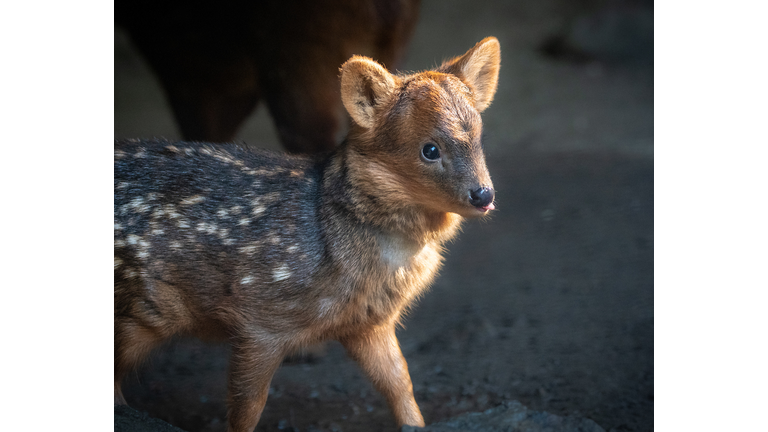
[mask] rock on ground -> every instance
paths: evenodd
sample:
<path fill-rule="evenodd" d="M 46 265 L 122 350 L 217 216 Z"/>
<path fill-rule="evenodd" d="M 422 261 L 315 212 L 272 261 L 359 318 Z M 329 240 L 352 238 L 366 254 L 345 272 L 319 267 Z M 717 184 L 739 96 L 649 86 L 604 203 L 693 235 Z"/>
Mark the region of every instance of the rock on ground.
<path fill-rule="evenodd" d="M 119 405 L 114 407 L 114 432 L 186 432 L 161 420 L 151 417 L 147 414 L 136 410 L 125 405 Z"/>
<path fill-rule="evenodd" d="M 440 422 L 429 425 L 424 428 L 409 426 L 402 427 L 401 432 L 463 432 L 468 431 L 491 432 L 606 432 L 592 420 L 569 416 L 561 417 L 545 412 L 530 410 L 517 401 L 509 401 L 500 406 L 481 412 L 468 413 Z"/>

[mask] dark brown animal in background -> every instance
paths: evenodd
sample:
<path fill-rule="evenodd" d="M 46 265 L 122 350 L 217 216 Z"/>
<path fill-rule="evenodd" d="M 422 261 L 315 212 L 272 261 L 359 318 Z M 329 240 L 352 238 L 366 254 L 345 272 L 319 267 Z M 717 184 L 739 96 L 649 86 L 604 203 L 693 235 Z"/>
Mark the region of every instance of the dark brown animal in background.
<path fill-rule="evenodd" d="M 394 76 L 372 59 L 354 56 L 341 67 L 341 96 L 354 123 L 346 140 L 326 158 L 284 155 L 246 150 L 238 146 L 159 141 L 128 141 L 115 143 L 115 294 L 115 400 L 122 403 L 121 379 L 161 342 L 176 334 L 228 339 L 233 345 L 229 382 L 229 431 L 252 431 L 260 418 L 273 374 L 286 355 L 303 346 L 329 339 L 339 340 L 388 402 L 398 424 L 425 425 L 415 400 L 407 367 L 394 332 L 403 314 L 432 282 L 441 263 L 444 243 L 455 236 L 463 218 L 481 217 L 494 208 L 494 193 L 482 150 L 480 113 L 489 105 L 496 91 L 500 58 L 499 41 L 491 37 L 433 71 Z"/>
<path fill-rule="evenodd" d="M 117 0 L 115 4 L 115 21 L 124 29 L 155 72 L 166 94 L 184 139 L 214 142 L 232 141 L 238 129 L 261 101 L 266 103 L 283 146 L 290 152 L 320 152 L 333 149 L 346 122 L 338 87 L 338 68 L 354 54 L 372 57 L 391 69 L 397 66 L 417 21 L 419 0 L 279 0 L 219 2 L 205 1 L 133 1 Z"/>

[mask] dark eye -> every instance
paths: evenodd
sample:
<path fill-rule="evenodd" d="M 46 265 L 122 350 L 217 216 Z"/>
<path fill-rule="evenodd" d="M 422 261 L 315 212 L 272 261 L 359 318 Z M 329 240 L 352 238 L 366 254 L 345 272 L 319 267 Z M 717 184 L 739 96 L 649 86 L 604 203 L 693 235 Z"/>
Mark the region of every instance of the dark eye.
<path fill-rule="evenodd" d="M 429 161 L 434 161 L 440 158 L 440 154 L 439 150 L 435 145 L 430 143 L 425 145 L 422 149 L 422 154 L 425 159 Z"/>

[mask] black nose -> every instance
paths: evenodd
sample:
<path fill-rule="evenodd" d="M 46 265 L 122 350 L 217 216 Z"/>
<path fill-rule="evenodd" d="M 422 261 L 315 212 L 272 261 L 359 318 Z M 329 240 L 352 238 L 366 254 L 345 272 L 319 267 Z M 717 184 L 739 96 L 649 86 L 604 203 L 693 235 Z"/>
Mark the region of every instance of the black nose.
<path fill-rule="evenodd" d="M 470 191 L 469 196 L 469 200 L 472 205 L 476 207 L 481 208 L 485 207 L 492 203 L 494 199 L 494 191 L 492 188 L 482 187 L 475 190 Z"/>

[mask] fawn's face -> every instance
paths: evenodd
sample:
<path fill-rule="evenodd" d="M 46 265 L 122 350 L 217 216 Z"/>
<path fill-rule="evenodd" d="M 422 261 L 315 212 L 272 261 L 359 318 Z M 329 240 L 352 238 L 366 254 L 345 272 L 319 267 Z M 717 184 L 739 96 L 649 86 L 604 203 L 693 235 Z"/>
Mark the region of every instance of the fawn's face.
<path fill-rule="evenodd" d="M 345 106 L 356 123 L 365 129 L 363 142 L 357 150 L 364 155 L 372 177 L 378 180 L 377 187 L 389 196 L 439 212 L 452 212 L 467 217 L 481 216 L 494 208 L 494 191 L 486 165 L 481 142 L 482 126 L 480 112 L 488 106 L 496 89 L 500 57 L 497 39 L 487 38 L 464 55 L 446 63 L 436 70 L 403 77 L 394 76 L 373 61 L 359 57 L 353 58 L 342 67 L 342 96 Z"/>
<path fill-rule="evenodd" d="M 375 145 L 379 158 L 388 170 L 397 173 L 410 201 L 436 211 L 448 211 L 460 214 L 465 217 L 481 216 L 493 208 L 493 187 L 486 165 L 481 142 L 482 126 L 480 115 L 473 105 L 469 88 L 458 78 L 449 74 L 433 72 L 425 72 L 403 80 L 396 99 L 387 113 L 374 127 Z"/>

